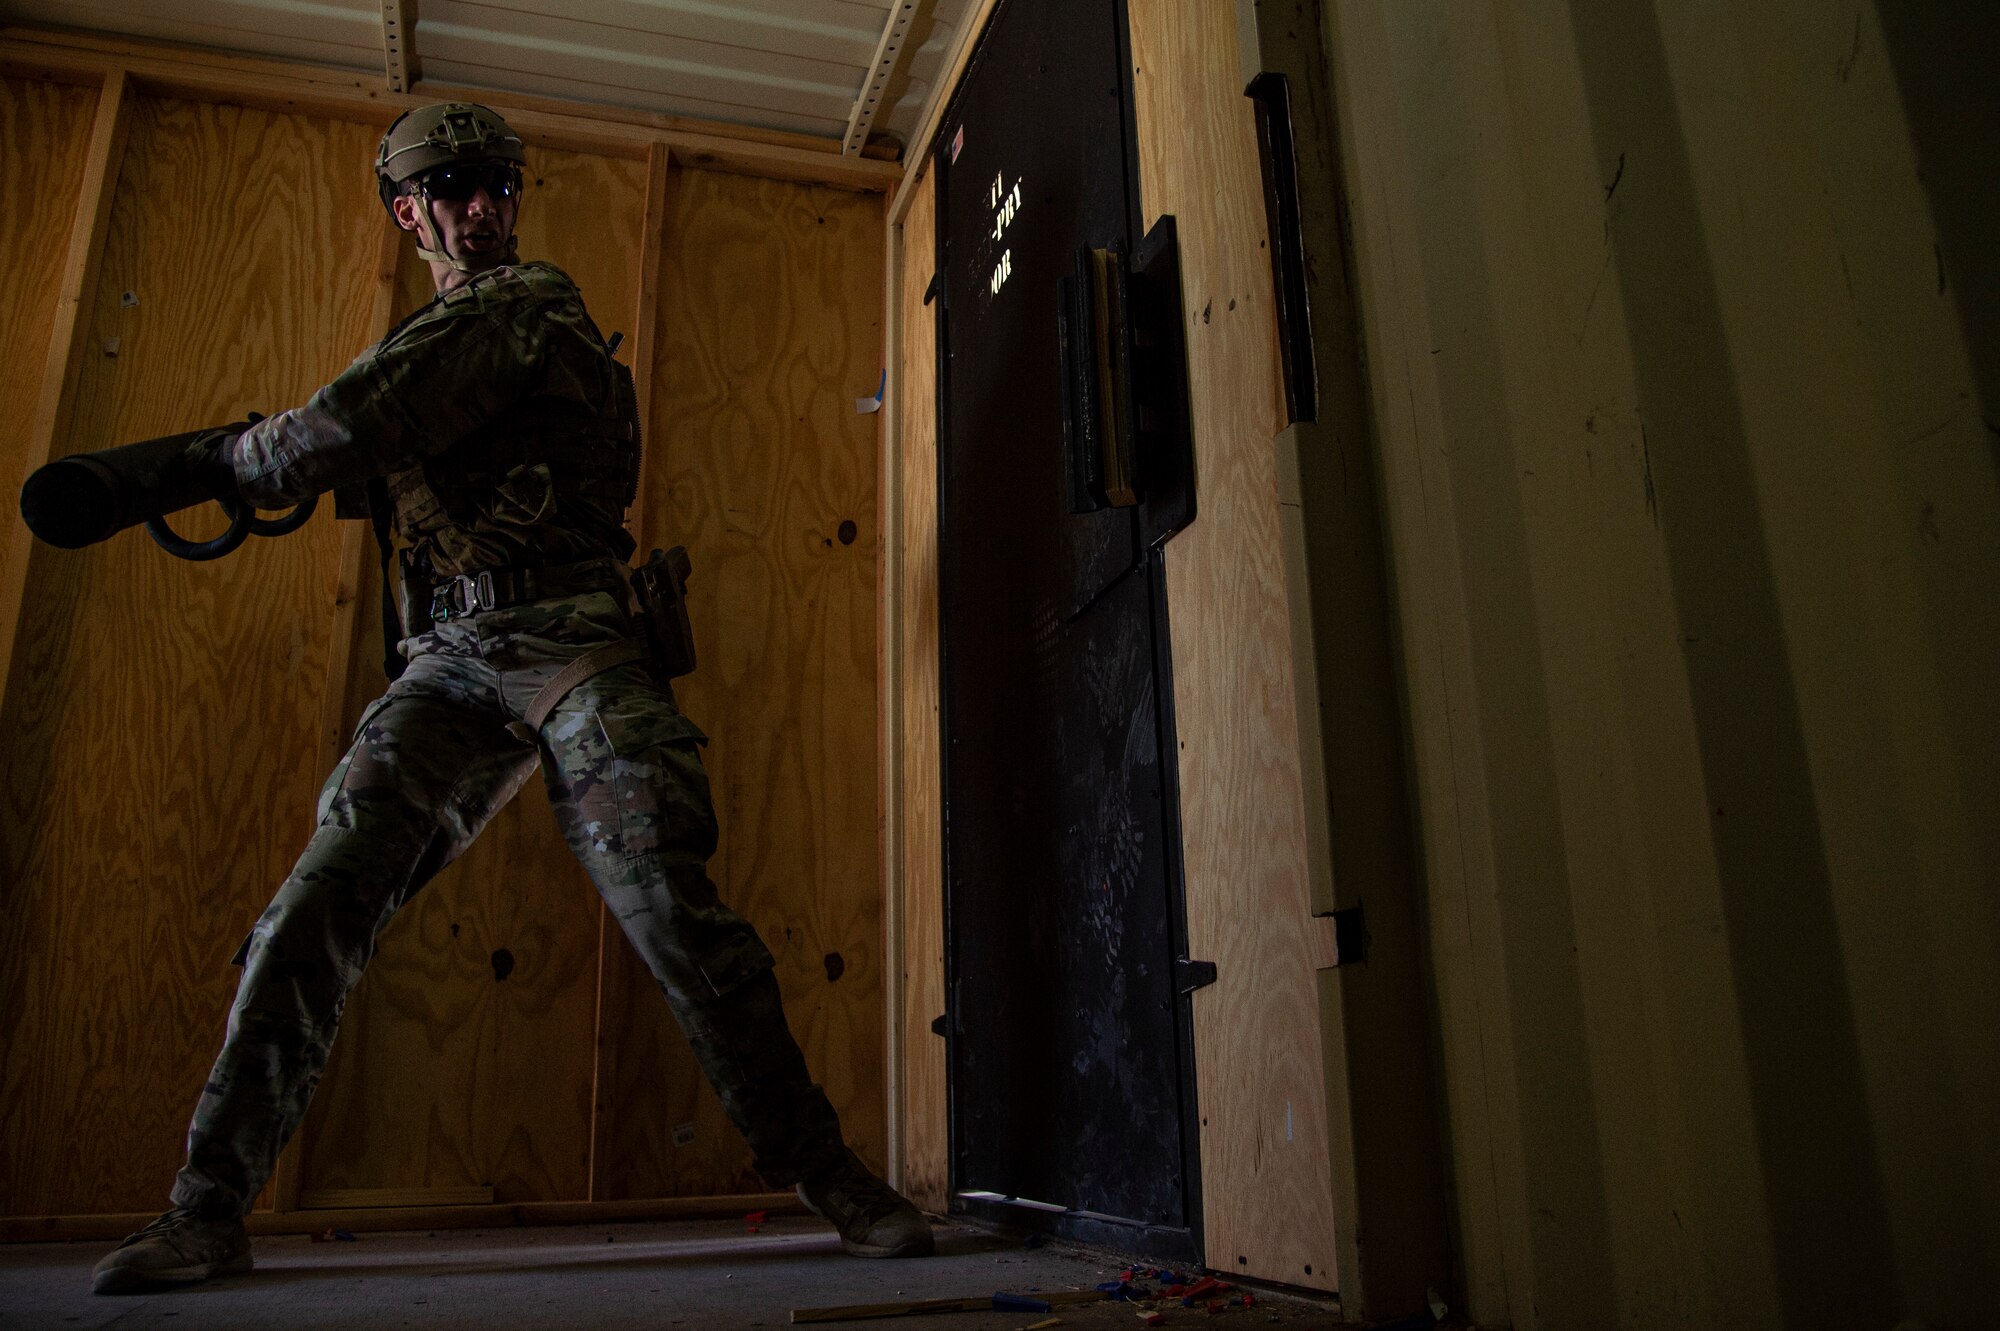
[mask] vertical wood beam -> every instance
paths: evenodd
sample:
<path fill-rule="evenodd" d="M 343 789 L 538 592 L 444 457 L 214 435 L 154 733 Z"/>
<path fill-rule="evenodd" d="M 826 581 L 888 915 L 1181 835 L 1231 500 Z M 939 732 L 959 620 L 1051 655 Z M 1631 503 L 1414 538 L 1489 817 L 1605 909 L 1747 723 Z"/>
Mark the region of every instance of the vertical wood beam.
<path fill-rule="evenodd" d="M 1161 3 L 1128 7 L 1142 220 L 1177 214 L 1182 270 L 1191 308 L 1215 296 L 1215 323 L 1189 326 L 1186 350 L 1191 430 L 1201 488 L 1201 516 L 1164 545 L 1172 703 L 1179 745 L 1185 913 L 1189 954 L 1215 960 L 1219 978 L 1192 999 L 1204 1243 L 1210 1259 L 1243 1276 L 1330 1290 L 1339 1288 L 1316 955 L 1306 924 L 1312 913 L 1276 457 L 1271 446 L 1282 410 L 1275 323 L 1268 294 L 1271 281 L 1253 109 L 1240 92 L 1235 15 L 1229 6 Z M 1237 310 L 1223 309 L 1222 293 L 1236 293 Z"/>
<path fill-rule="evenodd" d="M 901 595 L 909 548 L 903 537 L 903 424 L 898 391 L 884 395 L 882 528 L 891 543 L 883 558 L 884 589 L 880 612 L 886 709 L 883 715 L 884 867 L 886 1005 L 890 1030 L 886 1076 L 892 1094 L 889 1117 L 889 1178 L 908 1193 L 921 1186 L 938 1190 L 935 1196 L 917 1197 L 918 1205 L 946 1206 L 948 1165 L 933 1179 L 919 1179 L 911 1173 L 911 1094 L 924 1083 L 912 1066 L 912 1036 L 920 1042 L 930 1033 L 903 1008 L 910 997 L 904 974 L 909 963 L 907 811 L 912 799 L 904 748 L 908 740 L 904 712 L 911 665 L 905 646 L 906 627 L 914 611 Z M 895 375 L 909 372 L 903 345 L 908 332 L 901 323 L 903 232 L 906 219 L 923 192 L 919 187 L 944 111 L 965 70 L 978 39 L 999 0 L 969 0 L 904 154 L 902 179 L 888 192 L 886 230 L 891 262 L 885 267 L 889 303 L 887 364 Z"/>
<path fill-rule="evenodd" d="M 1319 26 L 1286 20 L 1274 7 L 1241 4 L 1247 62 L 1290 80 L 1292 135 L 1318 400 L 1317 420 L 1296 422 L 1276 437 L 1296 692 L 1313 917 L 1309 924 L 1319 984 L 1331 1155 L 1335 1248 L 1343 1314 L 1354 1319 L 1389 1317 L 1424 1304 L 1427 1290 L 1451 1287 L 1445 1208 L 1424 976 L 1423 888 L 1406 760 L 1406 710 L 1399 694 L 1395 613 L 1379 479 L 1380 458 L 1350 264 L 1338 211 L 1344 198 L 1338 124 Z M 1340 966 L 1331 912 L 1364 904 L 1371 949 L 1367 964 Z"/>
<path fill-rule="evenodd" d="M 650 430 L 654 359 L 657 343 L 657 305 L 660 263 L 662 259 L 670 151 L 664 144 L 654 143 L 647 152 L 648 171 L 638 301 L 635 317 L 633 364 L 642 429 Z M 647 458 L 642 455 L 639 478 L 640 502 L 632 519 L 632 534 L 644 544 L 645 483 L 648 477 Z"/>
<path fill-rule="evenodd" d="M 318 771 L 330 771 L 348 744 L 346 708 L 357 656 L 367 631 L 359 613 L 373 545 L 371 530 L 362 522 L 349 522 L 342 533 L 326 672 L 321 701 L 317 749 Z M 379 341 L 395 322 L 398 271 L 404 247 L 404 232 L 386 215 L 378 239 L 375 268 L 375 289 L 369 328 L 370 342 Z M 303 1121 L 279 1161 L 272 1184 L 274 1211 L 281 1213 L 299 1210 L 302 1190 L 309 1120 Z"/>
<path fill-rule="evenodd" d="M 903 1007 L 905 967 L 903 963 L 902 734 L 900 623 L 901 515 L 899 394 L 903 374 L 901 317 L 902 295 L 902 226 L 890 221 L 895 195 L 884 199 L 884 364 L 893 382 L 885 384 L 878 423 L 878 525 L 881 533 L 877 601 L 877 690 L 883 923 L 885 1147 L 887 1178 L 900 1180 L 905 1113 L 900 1092 L 905 1049 Z"/>
<path fill-rule="evenodd" d="M 382 0 L 382 21 L 386 78 L 389 90 L 398 93 L 410 92 L 421 75 L 415 42 L 415 30 L 417 22 L 417 0 Z"/>
<path fill-rule="evenodd" d="M 665 144 L 655 143 L 648 150 L 647 188 L 642 229 L 642 252 L 634 318 L 632 364 L 642 438 L 651 431 L 654 369 L 657 341 L 659 274 L 662 261 L 670 152 Z M 587 1152 L 587 1201 L 601 1201 L 604 1188 L 603 1163 L 599 1147 L 604 1109 L 604 1086 L 610 1069 L 606 1051 L 606 1006 L 609 957 L 624 935 L 613 927 L 607 906 L 600 902 L 596 975 L 591 1098 Z M 648 479 L 659 472 L 649 464 L 660 443 L 655 439 L 654 448 L 642 452 L 633 507 L 627 523 L 641 559 L 646 553 Z"/>
<path fill-rule="evenodd" d="M 899 1122 L 898 1184 L 909 1198 L 926 1209 L 945 1212 L 950 1202 L 945 1041 L 932 1033 L 931 1021 L 946 1010 L 943 976 L 943 904 L 938 707 L 936 313 L 922 297 L 933 277 L 935 205 L 933 177 L 923 177 L 913 184 L 914 205 L 896 228 L 898 250 L 895 381 L 892 497 L 893 589 L 884 605 L 894 665 L 894 706 L 889 719 L 894 756 L 894 870 L 888 886 L 896 906 L 899 1039 L 896 1076 Z"/>
<path fill-rule="evenodd" d="M 114 65 L 106 71 L 86 156 L 35 415 L 23 453 L 22 471 L 10 493 L 16 494 L 28 475 L 54 457 L 56 448 L 68 431 L 80 365 L 80 348 L 88 333 L 106 234 L 129 125 L 126 70 Z M 37 544 L 24 521 L 14 525 L 0 596 L 0 702 L 4 702 L 11 681 L 25 597 Z"/>

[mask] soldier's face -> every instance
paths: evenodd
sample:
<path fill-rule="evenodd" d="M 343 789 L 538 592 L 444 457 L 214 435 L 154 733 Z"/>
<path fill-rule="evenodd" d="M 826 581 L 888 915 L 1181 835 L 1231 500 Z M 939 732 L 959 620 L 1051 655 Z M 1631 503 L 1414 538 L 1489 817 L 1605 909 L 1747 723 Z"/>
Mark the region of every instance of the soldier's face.
<path fill-rule="evenodd" d="M 397 219 L 402 228 L 424 234 L 419 219 L 426 208 L 437 230 L 437 239 L 445 251 L 476 269 L 503 262 L 518 213 L 518 196 L 479 186 L 462 199 L 439 195 L 428 197 L 422 192 L 397 196 L 393 201 Z"/>
<path fill-rule="evenodd" d="M 432 210 L 450 252 L 476 265 L 482 260 L 498 264 L 506 252 L 508 239 L 512 233 L 518 206 L 516 199 L 495 200 L 482 188 L 462 203 L 440 198 L 433 201 Z"/>

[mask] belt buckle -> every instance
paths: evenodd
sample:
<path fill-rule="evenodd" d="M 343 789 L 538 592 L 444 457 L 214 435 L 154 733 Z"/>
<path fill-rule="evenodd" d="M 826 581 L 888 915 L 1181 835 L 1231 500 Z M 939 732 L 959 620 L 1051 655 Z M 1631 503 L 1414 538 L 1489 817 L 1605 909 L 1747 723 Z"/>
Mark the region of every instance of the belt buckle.
<path fill-rule="evenodd" d="M 482 570 L 476 575 L 454 575 L 436 584 L 432 592 L 431 615 L 434 622 L 442 623 L 494 609 L 498 603 L 497 585 L 491 570 Z"/>
<path fill-rule="evenodd" d="M 429 616 L 433 623 L 444 623 L 450 621 L 454 616 L 450 601 L 450 593 L 454 589 L 455 579 L 440 581 L 432 587 Z"/>
<path fill-rule="evenodd" d="M 434 623 L 446 623 L 470 613 L 466 585 L 469 580 L 462 575 L 454 575 L 437 583 L 432 590 L 430 616 Z"/>

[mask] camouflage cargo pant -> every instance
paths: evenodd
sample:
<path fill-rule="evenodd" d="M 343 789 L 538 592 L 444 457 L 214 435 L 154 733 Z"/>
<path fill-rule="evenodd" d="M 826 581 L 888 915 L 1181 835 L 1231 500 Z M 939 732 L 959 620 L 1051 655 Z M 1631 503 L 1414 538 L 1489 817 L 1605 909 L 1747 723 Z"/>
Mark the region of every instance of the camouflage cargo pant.
<path fill-rule="evenodd" d="M 361 719 L 353 744 L 324 785 L 316 832 L 244 946 L 242 975 L 222 1049 L 192 1117 L 187 1164 L 178 1175 L 171 1201 L 216 1217 L 246 1213 L 303 1116 L 327 1058 L 344 1003 L 394 912 L 462 851 L 540 765 L 563 834 L 660 986 L 728 1114 L 752 1146 L 757 1168 L 773 1185 L 791 1182 L 835 1158 L 841 1149 L 838 1121 L 785 1026 L 769 952 L 750 924 L 721 903 L 704 867 L 718 842 L 708 785 L 696 749 L 702 735 L 638 663 L 613 668 L 579 684 L 548 717 L 534 745 L 509 730 L 544 684 L 582 651 L 630 633 L 621 605 L 608 591 L 490 611 L 437 626 L 405 644 L 410 666 Z"/>

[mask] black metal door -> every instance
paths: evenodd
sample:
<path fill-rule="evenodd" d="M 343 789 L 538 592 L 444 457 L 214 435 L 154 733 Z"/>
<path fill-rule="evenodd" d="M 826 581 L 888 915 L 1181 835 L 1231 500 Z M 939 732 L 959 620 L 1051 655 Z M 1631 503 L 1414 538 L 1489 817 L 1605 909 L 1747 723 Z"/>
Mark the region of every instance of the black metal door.
<path fill-rule="evenodd" d="M 1141 506 L 1077 512 L 1066 460 L 1057 309 L 1059 280 L 1076 269 L 1078 246 L 1135 248 L 1124 6 L 1105 0 L 1006 0 L 991 23 L 946 120 L 937 150 L 942 633 L 947 949 L 954 1188 L 972 1210 L 1004 1208 L 1015 1221 L 1190 1259 L 1199 1255 L 1191 1042 L 1175 962 L 1185 951 L 1157 519 Z"/>

